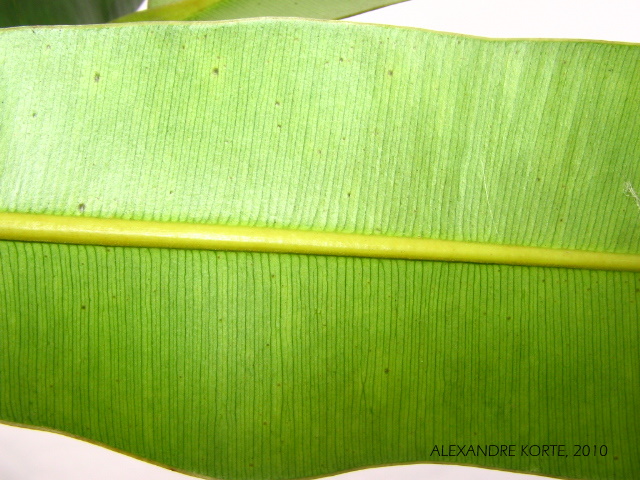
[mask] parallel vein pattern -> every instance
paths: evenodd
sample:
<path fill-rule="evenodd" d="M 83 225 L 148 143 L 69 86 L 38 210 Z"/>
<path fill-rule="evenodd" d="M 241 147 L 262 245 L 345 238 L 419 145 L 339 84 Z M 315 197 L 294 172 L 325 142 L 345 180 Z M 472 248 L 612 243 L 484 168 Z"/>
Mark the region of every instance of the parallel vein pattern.
<path fill-rule="evenodd" d="M 297 478 L 371 465 L 418 461 L 452 461 L 431 453 L 435 444 L 607 444 L 607 457 L 457 457 L 454 461 L 575 478 L 632 478 L 639 471 L 638 366 L 640 275 L 627 273 L 289 255 L 120 248 L 1 242 L 0 299 L 5 311 L 0 333 L 5 342 L 0 359 L 3 386 L 0 410 L 3 419 L 68 431 L 173 467 L 218 478 Z"/>
<path fill-rule="evenodd" d="M 0 147 L 3 157 L 0 197 L 3 211 L 159 220 L 352 232 L 637 254 L 640 243 L 639 216 L 634 200 L 625 193 L 625 184 L 640 185 L 640 125 L 639 106 L 640 48 L 632 45 L 588 42 L 492 41 L 392 27 L 316 22 L 264 20 L 216 24 L 148 25 L 6 31 L 0 35 L 3 95 Z"/>
<path fill-rule="evenodd" d="M 277 480 L 319 475 L 362 466 L 415 461 L 453 461 L 432 449 L 447 444 L 566 444 L 570 457 L 455 457 L 454 461 L 570 478 L 634 480 L 640 476 L 640 274 L 633 273 L 303 255 L 85 246 L 0 241 L 0 420 L 70 432 L 184 471 L 220 478 Z M 6 212 L 383 235 L 640 255 L 640 215 L 631 191 L 640 191 L 640 46 L 576 41 L 492 41 L 395 27 L 269 19 L 225 23 L 12 29 L 0 31 L 0 212 Z M 572 457 L 574 444 L 607 445 L 607 456 Z"/>

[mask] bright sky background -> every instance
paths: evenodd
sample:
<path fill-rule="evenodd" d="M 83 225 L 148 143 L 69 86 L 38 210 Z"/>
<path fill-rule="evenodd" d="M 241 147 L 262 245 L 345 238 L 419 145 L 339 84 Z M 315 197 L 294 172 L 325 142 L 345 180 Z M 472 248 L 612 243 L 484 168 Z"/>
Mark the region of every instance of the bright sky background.
<path fill-rule="evenodd" d="M 577 38 L 619 41 L 640 43 L 640 3 L 636 0 L 448 0 L 444 2 L 433 0 L 411 0 L 404 3 L 354 17 L 349 20 L 373 23 L 384 23 L 483 36 L 515 38 Z M 184 480 L 193 478 L 141 462 L 105 449 L 57 435 L 0 425 L 0 480 Z M 412 465 L 372 469 L 335 476 L 335 480 L 530 480 L 548 478 L 471 468 L 440 465 Z"/>

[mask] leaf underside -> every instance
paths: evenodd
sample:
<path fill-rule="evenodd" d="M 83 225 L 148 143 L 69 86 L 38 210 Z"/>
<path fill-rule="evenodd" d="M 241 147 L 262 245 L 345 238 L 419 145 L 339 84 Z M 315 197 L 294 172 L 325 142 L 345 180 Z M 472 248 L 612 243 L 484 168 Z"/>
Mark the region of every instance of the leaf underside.
<path fill-rule="evenodd" d="M 325 0 L 321 1 L 307 0 L 280 0 L 276 2 L 259 0 L 182 0 L 180 1 L 149 2 L 149 9 L 129 15 L 118 20 L 119 22 L 160 21 L 174 20 L 195 21 L 207 21 L 261 17 L 302 17 L 320 19 L 340 19 L 383 7 L 402 2 L 407 0 Z"/>
<path fill-rule="evenodd" d="M 640 330 L 640 274 L 633 273 L 303 255 L 63 245 L 1 241 L 0 250 L 0 419 L 68 432 L 180 470 L 216 478 L 281 479 L 321 475 L 365 466 L 420 461 L 459 463 L 583 479 L 637 478 L 640 473 Z M 640 186 L 639 45 L 572 41 L 488 40 L 402 28 L 330 22 L 266 19 L 223 23 L 19 29 L 0 31 L 0 209 L 11 212 L 254 226 L 430 238 L 640 254 L 640 212 L 629 189 Z M 433 453 L 434 444 L 566 444 L 569 457 L 445 457 Z M 573 444 L 608 445 L 607 456 L 573 457 Z"/>
<path fill-rule="evenodd" d="M 0 6 L 0 27 L 8 27 L 22 25 L 42 25 L 104 23 L 116 18 L 134 11 L 142 4 L 142 0 L 3 0 Z"/>

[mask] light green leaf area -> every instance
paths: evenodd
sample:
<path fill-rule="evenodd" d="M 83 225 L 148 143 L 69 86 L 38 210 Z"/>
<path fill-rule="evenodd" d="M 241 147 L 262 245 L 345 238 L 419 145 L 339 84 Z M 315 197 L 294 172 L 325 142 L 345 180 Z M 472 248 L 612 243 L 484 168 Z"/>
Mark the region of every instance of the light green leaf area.
<path fill-rule="evenodd" d="M 4 241 L 0 242 L 0 418 L 8 422 L 67 432 L 185 472 L 228 479 L 287 479 L 321 475 L 372 465 L 425 461 L 467 464 L 582 479 L 634 479 L 640 477 L 640 273 L 305 255 L 67 245 Z M 403 28 L 330 22 L 270 19 L 209 24 L 158 24 L 6 30 L 0 33 L 0 209 L 10 212 L 252 226 L 425 238 L 640 254 L 640 210 L 635 197 L 640 186 L 640 46 L 586 41 L 488 40 Z M 449 445 L 514 445 L 513 456 L 472 454 L 447 456 Z M 525 445 L 560 445 L 567 456 L 526 455 Z M 576 445 L 589 445 L 589 456 L 574 456 Z"/>
<path fill-rule="evenodd" d="M 176 3 L 182 0 L 149 0 L 148 3 L 148 7 L 149 9 L 154 8 L 172 3 Z M 223 1 L 225 0 L 221 0 L 219 1 Z"/>
<path fill-rule="evenodd" d="M 149 9 L 119 18 L 117 22 L 159 21 L 178 20 L 190 21 L 197 20 L 201 21 L 235 19 L 255 17 L 302 17 L 320 19 L 340 19 L 393 4 L 400 3 L 406 0 L 280 0 L 276 1 L 252 0 L 187 0 L 175 1 L 169 1 L 149 2 Z"/>
<path fill-rule="evenodd" d="M 0 27 L 8 27 L 20 25 L 40 25 L 73 24 L 104 23 L 116 18 L 134 11 L 142 4 L 142 0 L 3 0 L 0 4 Z"/>

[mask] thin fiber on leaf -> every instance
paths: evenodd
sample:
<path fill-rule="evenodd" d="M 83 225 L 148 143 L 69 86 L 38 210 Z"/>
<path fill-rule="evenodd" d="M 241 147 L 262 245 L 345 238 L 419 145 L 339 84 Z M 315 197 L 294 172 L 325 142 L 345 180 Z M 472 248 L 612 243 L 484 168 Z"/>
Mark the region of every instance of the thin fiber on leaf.
<path fill-rule="evenodd" d="M 419 461 L 457 463 L 583 479 L 636 479 L 640 474 L 640 273 L 287 254 L 72 245 L 0 241 L 0 419 L 67 432 L 179 470 L 217 478 L 286 479 L 322 475 L 365 466 Z M 316 21 L 264 19 L 203 24 L 156 24 L 7 30 L 0 32 L 0 208 L 5 212 L 249 226 L 465 241 L 640 255 L 640 216 L 633 192 L 640 190 L 639 45 L 584 41 L 490 40 L 402 28 Z M 440 447 L 451 445 L 516 445 L 515 456 L 446 456 Z M 566 444 L 566 456 L 523 456 L 522 445 Z M 606 446 L 606 455 L 573 456 L 575 445 Z"/>

